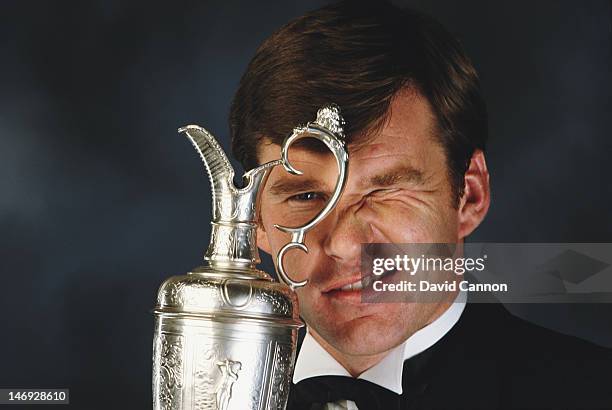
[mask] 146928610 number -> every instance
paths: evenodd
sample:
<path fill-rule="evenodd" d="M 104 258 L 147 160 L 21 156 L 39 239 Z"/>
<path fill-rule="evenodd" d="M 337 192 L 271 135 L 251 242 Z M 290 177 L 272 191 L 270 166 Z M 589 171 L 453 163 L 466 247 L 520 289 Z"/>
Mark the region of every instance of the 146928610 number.
<path fill-rule="evenodd" d="M 66 400 L 66 391 L 11 391 L 7 393 L 10 401 L 62 401 Z"/>

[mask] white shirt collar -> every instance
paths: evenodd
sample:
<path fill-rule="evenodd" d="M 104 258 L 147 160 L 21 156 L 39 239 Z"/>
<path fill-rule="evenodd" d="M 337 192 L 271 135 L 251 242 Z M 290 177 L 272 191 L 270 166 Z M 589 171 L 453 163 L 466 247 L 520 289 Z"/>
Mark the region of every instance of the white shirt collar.
<path fill-rule="evenodd" d="M 374 383 L 398 394 L 402 394 L 402 377 L 404 361 L 424 351 L 439 341 L 458 321 L 465 307 L 468 292 L 460 291 L 452 305 L 440 316 L 433 322 L 416 332 L 401 344 L 392 350 L 377 364 L 360 375 L 357 379 L 363 379 Z M 293 379 L 294 384 L 311 377 L 330 375 L 352 377 L 349 372 L 328 353 L 308 332 L 302 344 L 296 363 Z"/>

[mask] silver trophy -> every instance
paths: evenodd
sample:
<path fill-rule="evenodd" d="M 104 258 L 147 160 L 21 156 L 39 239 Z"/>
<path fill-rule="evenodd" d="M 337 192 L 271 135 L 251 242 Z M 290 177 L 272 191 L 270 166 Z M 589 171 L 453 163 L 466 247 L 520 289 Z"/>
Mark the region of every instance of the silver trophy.
<path fill-rule="evenodd" d="M 244 174 L 245 187 L 238 189 L 233 182 L 234 172 L 225 154 L 213 136 L 201 127 L 191 125 L 178 130 L 189 138 L 203 159 L 212 185 L 213 213 L 210 245 L 205 254 L 205 264 L 184 275 L 169 278 L 160 286 L 155 311 L 155 330 L 153 348 L 153 409 L 158 410 L 260 410 L 285 409 L 294 366 L 298 328 L 303 325 L 299 318 L 297 299 L 294 289 L 305 285 L 307 281 L 294 282 L 283 267 L 284 254 L 295 247 L 307 252 L 304 240 L 305 233 L 323 219 L 335 206 L 343 190 L 347 175 L 348 159 L 344 141 L 342 116 L 335 105 L 318 110 L 316 121 L 295 129 L 283 142 L 280 159 L 260 166 Z M 259 261 L 256 239 L 258 193 L 273 166 L 281 165 L 292 174 L 302 174 L 289 163 L 288 150 L 295 141 L 304 138 L 315 138 L 323 142 L 335 156 L 338 172 L 335 190 L 325 207 L 305 225 L 297 227 L 275 226 L 292 237 L 279 252 L 275 259 L 276 268 L 283 283 L 276 282 L 266 273 L 255 268 Z"/>

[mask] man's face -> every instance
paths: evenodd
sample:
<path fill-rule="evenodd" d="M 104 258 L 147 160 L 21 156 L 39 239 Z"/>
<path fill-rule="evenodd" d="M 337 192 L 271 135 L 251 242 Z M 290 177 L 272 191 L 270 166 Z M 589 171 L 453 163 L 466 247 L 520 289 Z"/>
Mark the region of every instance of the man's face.
<path fill-rule="evenodd" d="M 448 300 L 437 303 L 362 303 L 360 290 L 341 290 L 342 286 L 361 281 L 361 243 L 455 243 L 461 239 L 458 219 L 459 211 L 455 206 L 444 151 L 433 135 L 434 118 L 426 99 L 416 93 L 404 92 L 392 102 L 390 120 L 376 135 L 357 145 L 349 145 L 349 169 L 346 187 L 334 211 L 321 223 L 306 234 L 307 254 L 295 249 L 285 256 L 285 268 L 295 281 L 310 280 L 306 286 L 297 290 L 301 315 L 310 328 L 336 350 L 348 355 L 370 355 L 382 353 L 394 347 L 428 323 L 448 305 Z M 293 146 L 289 155 L 293 166 L 305 174 L 293 177 L 280 167 L 273 169 L 261 197 L 261 225 L 258 241 L 261 248 L 274 256 L 289 239 L 288 235 L 274 228 L 274 224 L 297 226 L 307 222 L 324 206 L 333 191 L 337 174 L 337 167 L 331 155 Z M 273 144 L 263 144 L 258 152 L 260 163 L 280 158 L 280 146 Z"/>

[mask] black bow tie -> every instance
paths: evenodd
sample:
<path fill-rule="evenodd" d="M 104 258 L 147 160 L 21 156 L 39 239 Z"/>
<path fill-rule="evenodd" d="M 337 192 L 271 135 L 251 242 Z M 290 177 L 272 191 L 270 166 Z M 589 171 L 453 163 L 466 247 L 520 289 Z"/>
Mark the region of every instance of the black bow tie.
<path fill-rule="evenodd" d="M 356 403 L 359 410 L 391 410 L 399 408 L 400 396 L 392 391 L 365 380 L 341 376 L 319 376 L 302 380 L 293 386 L 287 410 L 315 410 L 322 409 L 326 403 L 334 402 L 340 400 L 350 400 Z"/>

